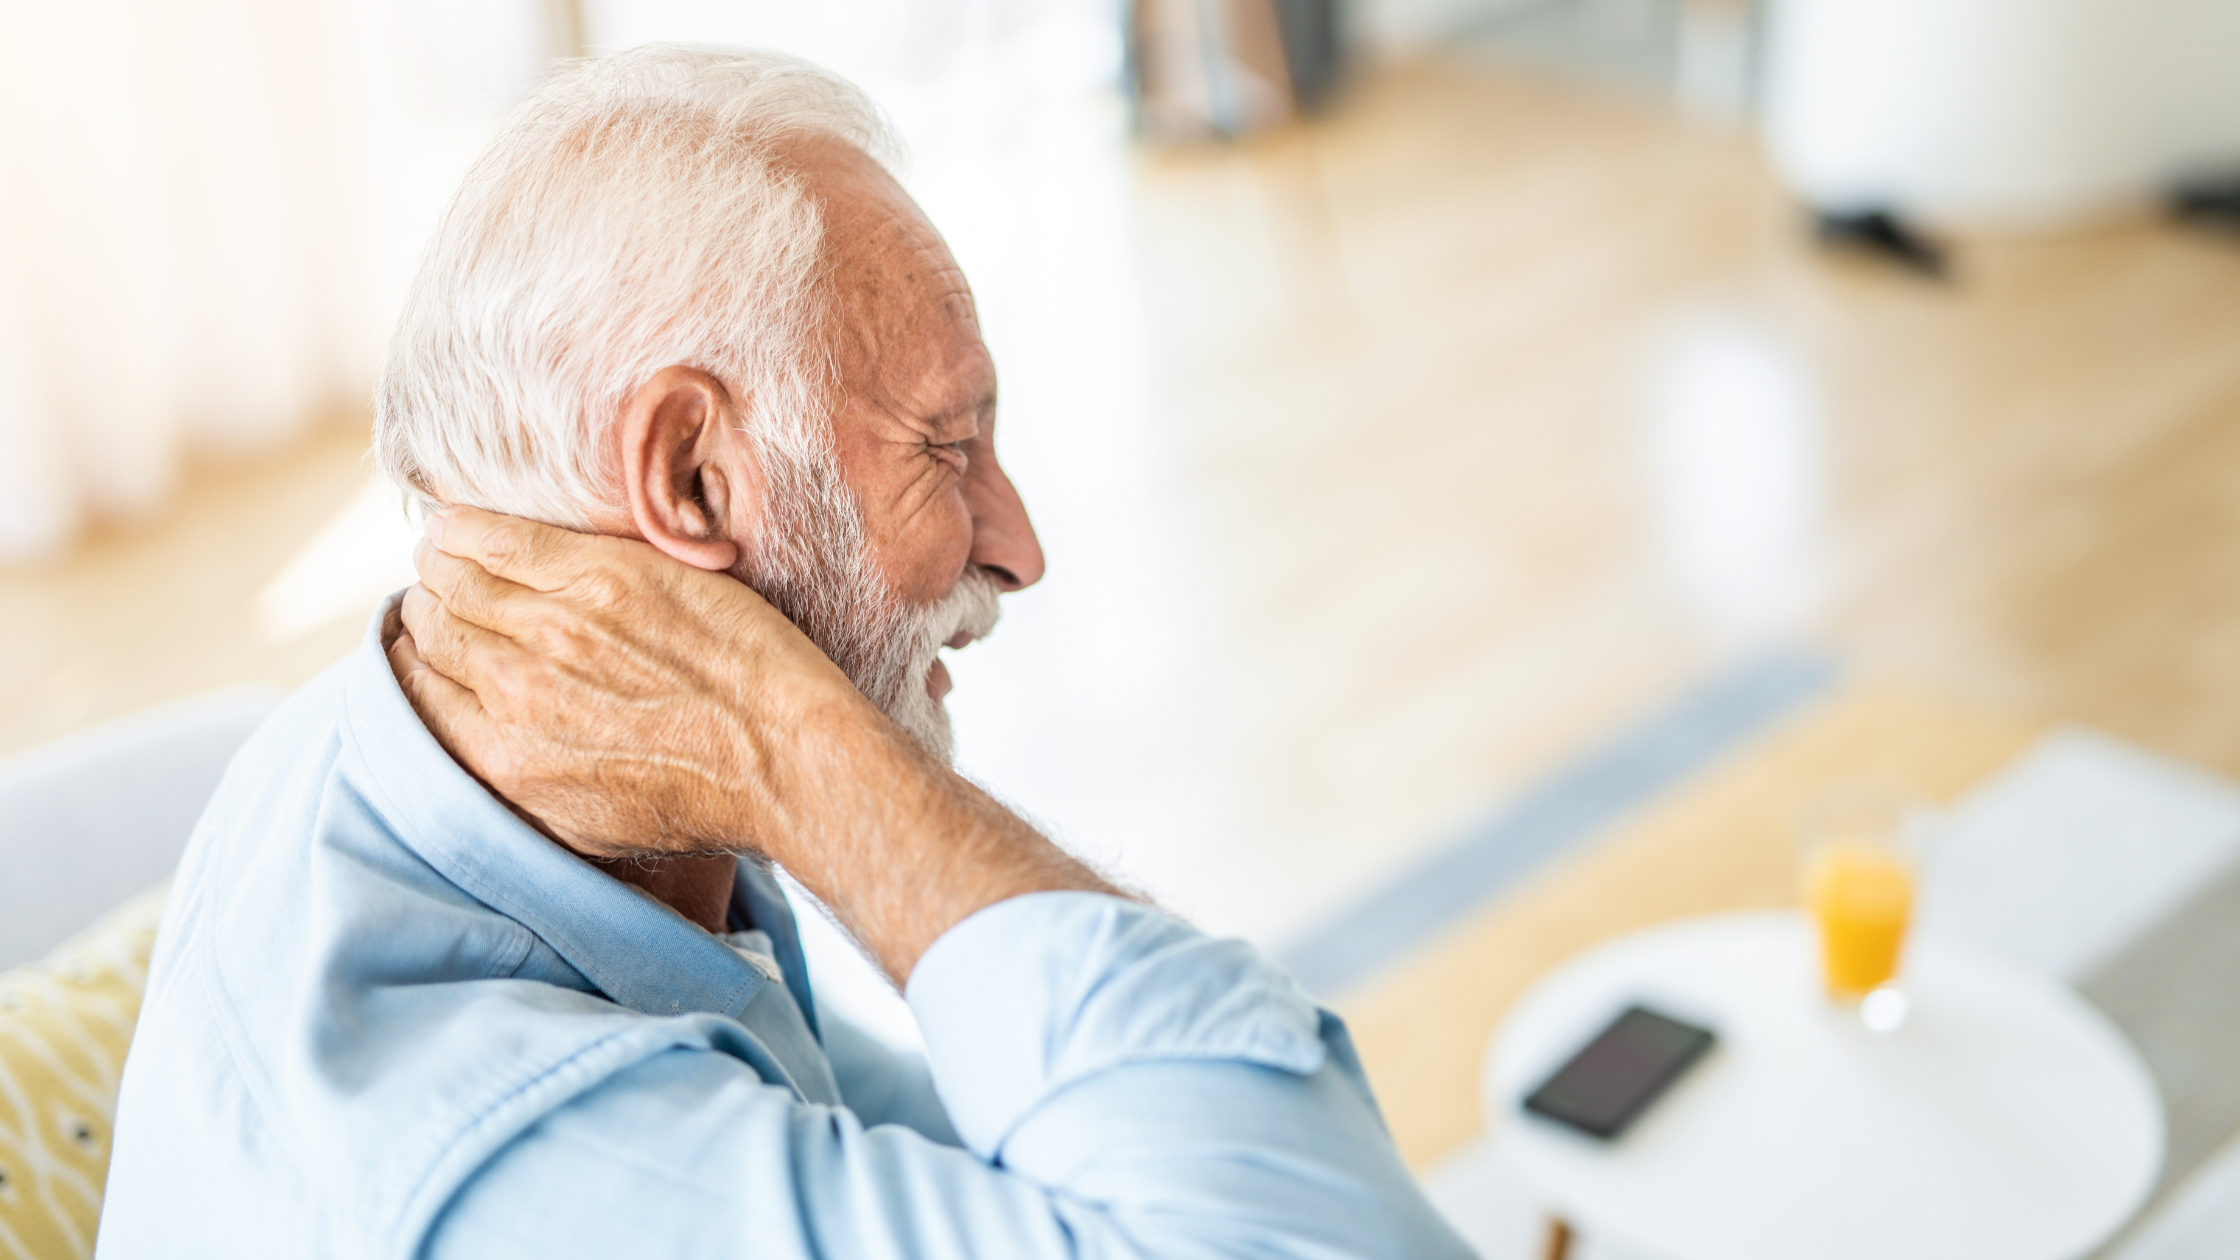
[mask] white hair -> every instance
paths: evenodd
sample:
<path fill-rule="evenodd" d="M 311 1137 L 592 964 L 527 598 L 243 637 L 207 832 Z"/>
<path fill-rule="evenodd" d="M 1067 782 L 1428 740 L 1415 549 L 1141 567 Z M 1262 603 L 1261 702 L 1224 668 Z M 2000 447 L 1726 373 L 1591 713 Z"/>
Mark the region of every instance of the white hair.
<path fill-rule="evenodd" d="M 418 267 L 376 389 L 375 448 L 383 471 L 423 502 L 464 503 L 580 529 L 625 502 L 612 424 L 630 395 L 661 368 L 682 363 L 711 373 L 744 407 L 770 483 L 769 498 L 793 494 L 852 518 L 854 506 L 833 470 L 825 411 L 833 376 L 824 330 L 831 306 L 819 282 L 822 218 L 797 175 L 777 161 L 783 144 L 809 135 L 838 138 L 886 161 L 896 152 L 891 132 L 866 95 L 843 79 L 806 61 L 769 51 L 659 45 L 566 65 L 506 117 L 496 138 L 468 171 Z"/>
<path fill-rule="evenodd" d="M 626 503 L 612 425 L 629 397 L 659 370 L 678 363 L 708 371 L 742 404 L 763 477 L 763 534 L 741 560 L 742 576 L 794 622 L 915 739 L 945 759 L 951 741 L 946 713 L 925 688 L 940 646 L 957 635 L 985 636 L 999 615 L 994 579 L 972 567 L 943 599 L 924 609 L 902 607 L 870 558 L 861 513 L 840 472 L 828 415 L 837 384 L 826 334 L 833 307 L 819 279 L 825 252 L 819 208 L 778 155 L 789 139 L 828 135 L 891 162 L 897 146 L 878 112 L 858 89 L 817 66 L 780 53 L 661 45 L 569 65 L 515 109 L 466 176 L 419 265 L 376 392 L 375 448 L 383 469 L 422 504 L 463 503 L 579 529 Z"/>

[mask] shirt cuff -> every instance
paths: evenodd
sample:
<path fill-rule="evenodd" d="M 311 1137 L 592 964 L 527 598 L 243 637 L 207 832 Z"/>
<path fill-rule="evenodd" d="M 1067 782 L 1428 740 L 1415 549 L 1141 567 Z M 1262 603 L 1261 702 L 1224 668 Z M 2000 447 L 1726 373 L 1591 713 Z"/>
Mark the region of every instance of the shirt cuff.
<path fill-rule="evenodd" d="M 1197 1059 L 1243 1062 L 1308 1076 L 1320 1069 L 1327 1055 L 1318 1007 L 1290 977 L 1241 940 L 1216 941 L 1143 904 L 1101 894 L 1050 891 L 1012 898 L 981 910 L 950 929 L 922 956 L 905 994 L 920 1024 L 937 1088 L 965 1145 L 983 1158 L 993 1158 L 1007 1136 L 1041 1101 L 1063 1088 L 1124 1064 Z"/>

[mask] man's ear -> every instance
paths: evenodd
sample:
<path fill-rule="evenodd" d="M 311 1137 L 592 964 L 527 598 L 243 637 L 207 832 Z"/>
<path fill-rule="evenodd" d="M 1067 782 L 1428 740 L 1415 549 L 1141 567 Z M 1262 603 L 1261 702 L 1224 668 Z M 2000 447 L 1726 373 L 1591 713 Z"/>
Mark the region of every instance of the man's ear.
<path fill-rule="evenodd" d="M 677 365 L 656 372 L 624 405 L 618 424 L 623 474 L 632 523 L 643 539 L 683 563 L 714 571 L 730 570 L 740 552 L 732 537 L 734 507 L 753 503 L 736 462 L 744 453 L 744 444 L 736 440 L 738 419 L 730 393 L 715 378 L 698 369 Z"/>

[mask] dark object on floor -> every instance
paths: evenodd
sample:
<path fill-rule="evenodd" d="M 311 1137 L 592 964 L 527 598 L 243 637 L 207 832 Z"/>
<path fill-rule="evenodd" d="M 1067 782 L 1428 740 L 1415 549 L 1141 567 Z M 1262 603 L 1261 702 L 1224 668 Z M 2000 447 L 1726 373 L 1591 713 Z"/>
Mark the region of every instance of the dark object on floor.
<path fill-rule="evenodd" d="M 2181 1184 L 2240 1134 L 2240 1082 L 2228 1068 L 2240 1058 L 2240 991 L 2229 980 L 2240 965 L 2240 864 L 2204 878 L 2199 890 L 2079 982 L 2077 989 L 2116 1024 L 2150 1067 L 2160 1087 L 2169 1123 L 2159 1186 L 2163 1192 Z"/>
<path fill-rule="evenodd" d="M 2220 181 L 2206 181 L 2182 185 L 2173 193 L 2171 206 L 2180 221 L 2240 231 L 2240 177 L 2231 177 Z"/>
<path fill-rule="evenodd" d="M 1888 210 L 1877 210 L 1854 213 L 1818 212 L 1815 216 L 1815 236 L 1823 246 L 1857 251 L 1894 263 L 1928 278 L 1944 280 L 1949 275 L 1944 249 Z"/>
<path fill-rule="evenodd" d="M 1339 0 L 1274 0 L 1275 16 L 1294 98 L 1300 111 L 1310 112 L 1327 101 L 1338 86 L 1344 67 L 1346 47 L 1344 17 Z"/>
<path fill-rule="evenodd" d="M 1156 140 L 1231 139 L 1280 128 L 1327 101 L 1340 83 L 1345 65 L 1346 39 L 1342 0 L 1129 0 L 1124 21 L 1124 71 L 1137 135 Z"/>

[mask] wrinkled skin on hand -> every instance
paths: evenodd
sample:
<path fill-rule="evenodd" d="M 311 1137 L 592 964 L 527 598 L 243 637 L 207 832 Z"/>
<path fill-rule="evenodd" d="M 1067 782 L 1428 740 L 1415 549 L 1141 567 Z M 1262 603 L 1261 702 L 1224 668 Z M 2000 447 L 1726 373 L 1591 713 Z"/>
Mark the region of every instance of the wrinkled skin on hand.
<path fill-rule="evenodd" d="M 885 721 L 811 641 L 751 589 L 730 577 L 677 564 L 641 541 L 574 533 L 470 509 L 451 509 L 415 555 L 422 581 L 407 592 L 388 647 L 393 670 L 411 702 L 447 752 L 549 836 L 594 858 L 781 850 L 790 815 L 784 781 L 804 768 L 801 741 L 828 716 L 877 726 Z"/>
<path fill-rule="evenodd" d="M 388 645 L 392 668 L 416 711 L 448 752 L 543 832 L 588 858 L 677 858 L 752 850 L 781 863 L 833 912 L 899 987 L 934 940 L 966 916 L 1007 898 L 1048 890 L 1125 895 L 900 733 L 799 630 L 738 580 L 677 562 L 644 543 L 570 532 L 471 509 L 449 508 L 415 557 L 423 579 L 404 599 Z M 709 919 L 718 929 L 728 878 L 718 884 Z"/>

